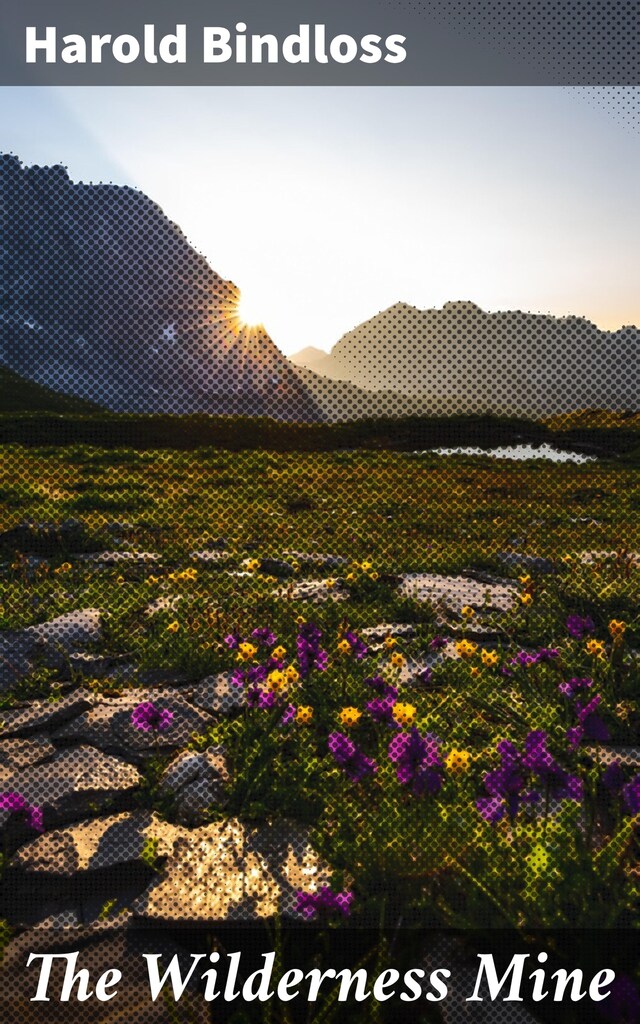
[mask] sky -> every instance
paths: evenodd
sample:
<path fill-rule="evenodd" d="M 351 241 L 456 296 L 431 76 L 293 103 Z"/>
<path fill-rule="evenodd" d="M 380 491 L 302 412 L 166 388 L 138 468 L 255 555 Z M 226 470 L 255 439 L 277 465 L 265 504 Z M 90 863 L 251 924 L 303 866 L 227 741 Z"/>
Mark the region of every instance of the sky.
<path fill-rule="evenodd" d="M 287 355 L 309 345 L 329 350 L 346 331 L 400 300 L 424 309 L 467 298 L 488 310 L 513 309 L 585 316 L 608 330 L 640 320 L 640 133 L 617 121 L 595 90 L 552 87 L 258 88 L 254 87 L 52 88 L 0 88 L 0 151 L 16 153 L 26 164 L 64 163 L 74 180 L 131 184 L 153 197 L 221 276 L 233 280 L 242 291 L 242 314 L 247 323 L 261 322 Z"/>

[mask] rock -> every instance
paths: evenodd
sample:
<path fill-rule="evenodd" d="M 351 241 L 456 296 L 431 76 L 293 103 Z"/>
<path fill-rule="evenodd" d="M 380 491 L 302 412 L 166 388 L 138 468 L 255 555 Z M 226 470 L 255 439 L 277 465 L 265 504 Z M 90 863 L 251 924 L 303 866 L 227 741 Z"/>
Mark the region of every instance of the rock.
<path fill-rule="evenodd" d="M 281 559 L 267 557 L 260 560 L 259 571 L 264 574 L 281 578 L 293 576 L 296 573 L 294 567 L 288 562 Z"/>
<path fill-rule="evenodd" d="M 200 825 L 205 821 L 208 809 L 215 805 L 219 806 L 224 803 L 230 776 L 224 752 L 221 747 L 212 747 L 203 752 L 184 751 L 167 768 L 161 780 L 160 792 L 175 799 L 175 817 L 180 824 L 187 826 Z"/>
<path fill-rule="evenodd" d="M 640 567 L 640 552 L 624 551 L 582 551 L 577 556 L 578 560 L 584 564 L 591 565 L 604 562 L 618 562 L 625 566 L 633 567 L 637 568 Z"/>
<path fill-rule="evenodd" d="M 518 569 L 528 573 L 532 573 L 536 575 L 548 575 L 557 573 L 557 568 L 552 560 L 537 556 L 527 555 L 516 552 L 499 552 L 496 557 L 501 564 L 512 569 Z"/>
<path fill-rule="evenodd" d="M 321 580 L 301 580 L 287 587 L 275 592 L 274 596 L 282 599 L 308 601 L 315 603 L 322 603 L 329 600 L 338 601 L 344 601 L 348 599 L 349 593 L 344 584 L 338 580 L 331 586 L 327 586 L 326 582 Z"/>
<path fill-rule="evenodd" d="M 80 746 L 72 749 L 61 751 L 47 763 L 46 770 L 37 765 L 11 773 L 2 773 L 0 785 L 4 791 L 18 792 L 31 804 L 42 807 L 44 811 L 45 825 L 49 827 L 62 821 L 72 820 L 85 813 L 98 813 L 112 803 L 117 803 L 121 798 L 129 796 L 143 780 L 136 768 L 122 760 L 105 754 L 88 746 Z M 0 812 L 0 822 L 8 820 L 8 812 Z"/>
<path fill-rule="evenodd" d="M 40 737 L 33 739 L 14 739 L 0 740 L 0 768 L 15 771 L 37 765 L 51 757 L 55 754 L 55 748 L 46 737 Z"/>
<path fill-rule="evenodd" d="M 79 560 L 92 564 L 98 567 L 111 568 L 125 568 L 129 566 L 144 566 L 150 563 L 158 563 L 161 558 L 160 554 L 151 552 L 113 551 L 105 551 L 100 553 L 88 554 L 77 556 Z"/>
<path fill-rule="evenodd" d="M 34 702 L 26 707 L 13 708 L 0 713 L 1 730 L 0 737 L 28 736 L 46 729 L 53 729 L 81 715 L 94 705 L 96 699 L 87 691 L 80 689 L 55 702 L 41 701 Z"/>
<path fill-rule="evenodd" d="M 177 1008 L 173 1001 L 159 997 L 155 1003 L 151 1000 L 147 968 L 143 953 L 161 954 L 160 971 L 162 975 L 175 955 L 185 978 L 192 963 L 190 954 L 165 935 L 127 927 L 129 918 L 121 916 L 86 927 L 62 926 L 57 916 L 15 937 L 7 946 L 0 970 L 0 1015 L 7 1023 L 36 1024 L 134 1024 L 175 1024 Z M 78 952 L 77 969 L 86 969 L 94 982 L 108 967 L 120 971 L 123 979 L 114 989 L 115 996 L 106 1002 L 91 998 L 81 1003 L 60 1001 L 59 996 L 66 962 L 61 958 L 54 958 L 50 981 L 51 999 L 45 1003 L 31 1002 L 37 983 L 38 961 L 27 970 L 26 964 L 30 954 L 57 954 Z M 197 988 L 197 981 L 192 979 L 179 1001 L 179 1019 L 196 1024 L 209 1024 L 210 1009 Z M 67 919 L 73 920 L 73 914 L 67 914 Z"/>
<path fill-rule="evenodd" d="M 485 610 L 504 612 L 510 611 L 514 607 L 517 596 L 517 590 L 512 584 L 506 581 L 487 584 L 462 576 L 443 576 L 427 573 L 412 573 L 403 575 L 399 590 L 402 597 L 443 607 L 448 611 L 460 614 L 463 607 L 468 605 L 478 610 Z"/>
<path fill-rule="evenodd" d="M 183 831 L 163 821 L 150 811 L 141 810 L 102 817 L 50 831 L 23 845 L 11 859 L 11 866 L 29 875 L 41 875 L 70 878 L 80 872 L 100 870 L 141 860 L 146 863 L 171 853 L 175 840 Z"/>
<path fill-rule="evenodd" d="M 78 652 L 70 655 L 68 660 L 73 674 L 92 679 L 103 679 L 109 677 L 119 676 L 129 678 L 134 670 L 128 655 L 124 654 L 119 655 L 107 654 L 102 655 L 83 652 Z"/>
<path fill-rule="evenodd" d="M 163 596 L 156 599 L 149 603 L 144 610 L 145 614 L 150 616 L 165 612 L 175 612 L 178 608 L 183 599 L 179 594 L 172 596 Z"/>
<path fill-rule="evenodd" d="M 285 551 L 284 554 L 291 562 L 297 562 L 301 567 L 329 571 L 337 571 L 345 567 L 349 564 L 349 559 L 345 557 L 341 556 L 328 555 L 298 552 L 294 551 Z"/>
<path fill-rule="evenodd" d="M 161 875 L 133 905 L 134 913 L 143 920 L 169 923 L 200 922 L 210 925 L 225 922 L 237 925 L 280 915 L 295 919 L 296 894 L 299 890 L 314 891 L 318 886 L 329 883 L 331 871 L 309 844 L 307 833 L 286 822 L 252 828 L 236 819 L 227 819 L 192 831 L 188 836 L 177 839 L 172 853 Z"/>
<path fill-rule="evenodd" d="M 415 626 L 412 624 L 383 624 L 358 630 L 360 637 L 370 645 L 382 643 L 386 637 L 391 636 L 397 639 L 412 639 L 415 635 Z"/>
<path fill-rule="evenodd" d="M 68 612 L 48 622 L 16 631 L 6 631 L 0 635 L 0 691 L 9 689 L 40 665 L 64 671 L 67 666 L 66 661 L 69 655 L 101 640 L 102 632 L 100 611 L 96 607 Z"/>
<path fill-rule="evenodd" d="M 229 564 L 231 557 L 229 553 L 223 550 L 215 550 L 205 549 L 203 550 L 191 552 L 190 557 L 193 560 L 208 568 L 222 568 Z"/>
<path fill-rule="evenodd" d="M 54 732 L 53 737 L 55 741 L 74 741 L 91 746 L 110 754 L 116 754 L 134 763 L 140 763 L 153 754 L 165 754 L 187 745 L 195 733 L 203 733 L 211 723 L 211 717 L 201 710 L 192 706 L 175 690 L 163 690 L 152 693 L 141 691 L 102 701 Z M 170 710 L 174 715 L 169 727 L 158 732 L 138 729 L 132 722 L 132 712 L 137 706 L 149 700 L 158 708 Z"/>
<path fill-rule="evenodd" d="M 640 771 L 640 747 L 626 746 L 611 746 L 602 744 L 598 747 L 585 747 L 584 751 L 595 760 L 598 760 L 603 766 L 607 766 L 614 761 L 619 761 L 625 766 L 636 771 Z"/>
<path fill-rule="evenodd" d="M 0 533 L 0 550 L 50 557 L 65 552 L 82 549 L 86 543 L 85 526 L 81 521 L 70 519 L 59 524 L 26 522 L 21 523 L 10 529 Z"/>
<path fill-rule="evenodd" d="M 209 676 L 187 693 L 187 698 L 190 702 L 212 714 L 222 714 L 227 715 L 240 710 L 245 706 L 243 688 L 232 684 L 228 673 L 221 673 L 215 676 Z"/>

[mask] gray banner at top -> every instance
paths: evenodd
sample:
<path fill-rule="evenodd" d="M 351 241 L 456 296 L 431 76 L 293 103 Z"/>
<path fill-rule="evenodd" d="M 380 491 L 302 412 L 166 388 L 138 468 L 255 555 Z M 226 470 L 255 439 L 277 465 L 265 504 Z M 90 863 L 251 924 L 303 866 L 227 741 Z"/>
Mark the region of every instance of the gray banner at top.
<path fill-rule="evenodd" d="M 511 0 L 451 0 L 445 3 L 422 0 L 159 0 L 0 0 L 0 85 L 312 85 L 640 85 L 640 1 L 518 2 Z M 27 28 L 32 32 L 34 63 L 27 63 Z M 112 37 L 92 47 L 100 62 L 91 62 L 92 36 Z M 86 43 L 86 63 L 76 61 Z M 80 37 L 65 45 L 64 36 Z M 255 43 L 253 36 L 272 37 Z M 205 56 L 229 58 L 205 60 Z"/>

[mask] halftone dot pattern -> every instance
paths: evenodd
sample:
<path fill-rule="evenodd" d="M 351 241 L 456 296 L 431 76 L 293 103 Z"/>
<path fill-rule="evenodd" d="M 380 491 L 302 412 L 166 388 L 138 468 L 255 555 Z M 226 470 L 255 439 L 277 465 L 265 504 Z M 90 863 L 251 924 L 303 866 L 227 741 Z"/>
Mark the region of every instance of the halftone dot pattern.
<path fill-rule="evenodd" d="M 318 926 L 391 929 L 624 929 L 637 923 L 635 816 L 640 809 L 638 619 L 640 485 L 632 445 L 638 425 L 637 326 L 606 333 L 578 316 L 484 311 L 468 300 L 425 311 L 399 302 L 350 332 L 334 347 L 325 376 L 288 362 L 263 330 L 240 323 L 237 286 L 220 278 L 151 200 L 130 188 L 72 183 L 63 167 L 28 168 L 9 154 L 2 159 L 2 360 L 14 413 L 2 427 L 23 442 L 5 445 L 1 485 L 0 820 L 7 855 L 0 912 L 13 930 L 4 962 L 14 971 L 23 953 L 80 943 L 92 963 L 119 964 L 140 947 L 136 929 L 155 927 L 155 949 L 189 928 L 211 942 L 224 927 Z M 582 450 L 522 464 L 463 450 L 508 427 L 509 445 L 573 426 Z M 471 984 L 475 960 L 451 937 L 442 953 L 456 968 L 458 987 L 439 1019 L 529 1021 L 532 1010 L 516 1006 L 469 1007 L 459 993 Z M 131 1002 L 105 1015 L 91 1003 L 66 1020 L 214 1020 L 198 998 L 174 1011 L 144 998 L 138 973 L 128 979 Z M 0 1001 L 17 1022 L 42 1021 L 23 978 Z M 437 447 L 421 417 L 459 415 Z M 506 423 L 505 416 L 550 420 L 551 426 Z M 619 1020 L 632 1019 L 636 978 Z M 619 969 L 632 976 L 637 967 L 617 952 Z M 367 417 L 387 417 L 383 424 L 344 426 Z M 626 458 L 597 460 L 609 444 Z M 613 429 L 615 444 L 588 428 Z"/>

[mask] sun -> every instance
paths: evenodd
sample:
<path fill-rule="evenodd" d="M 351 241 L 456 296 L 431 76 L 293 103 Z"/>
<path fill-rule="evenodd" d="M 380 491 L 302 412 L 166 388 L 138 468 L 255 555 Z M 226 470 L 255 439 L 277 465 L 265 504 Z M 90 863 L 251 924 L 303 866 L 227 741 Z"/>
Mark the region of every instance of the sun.
<path fill-rule="evenodd" d="M 239 325 L 244 328 L 254 329 L 263 326 L 263 319 L 257 303 L 248 295 L 242 293 L 235 312 Z"/>

